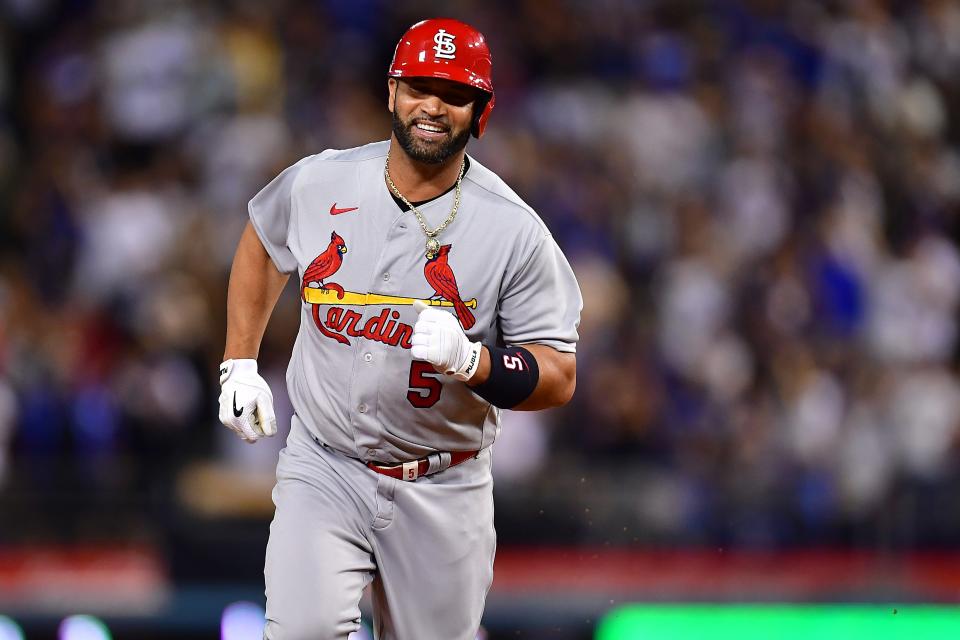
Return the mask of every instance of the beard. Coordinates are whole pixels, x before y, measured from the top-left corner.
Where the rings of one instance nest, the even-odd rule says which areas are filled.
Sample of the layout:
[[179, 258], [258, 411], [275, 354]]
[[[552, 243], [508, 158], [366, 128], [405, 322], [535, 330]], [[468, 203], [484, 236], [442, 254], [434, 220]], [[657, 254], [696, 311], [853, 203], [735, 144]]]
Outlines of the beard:
[[392, 124], [393, 132], [403, 150], [414, 160], [426, 164], [442, 164], [465, 148], [470, 136], [470, 130], [467, 129], [447, 139], [433, 143], [425, 142], [416, 138], [412, 132], [415, 122], [403, 123], [394, 109], [392, 113]]

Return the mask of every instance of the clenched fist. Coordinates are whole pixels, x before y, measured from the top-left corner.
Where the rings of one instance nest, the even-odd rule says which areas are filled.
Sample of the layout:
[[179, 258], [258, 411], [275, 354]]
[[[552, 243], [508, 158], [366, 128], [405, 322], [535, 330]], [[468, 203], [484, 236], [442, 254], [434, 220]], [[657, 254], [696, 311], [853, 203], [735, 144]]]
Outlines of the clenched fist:
[[480, 342], [471, 342], [464, 333], [457, 318], [450, 313], [430, 306], [418, 300], [412, 304], [419, 315], [413, 331], [411, 353], [413, 358], [429, 362], [437, 371], [453, 376], [459, 380], [466, 381], [470, 379], [479, 367], [482, 346]]
[[234, 431], [247, 442], [252, 443], [265, 436], [273, 436], [277, 429], [272, 393], [266, 381], [258, 374], [256, 359], [230, 359], [220, 364], [220, 375], [221, 391], [219, 398], [219, 418], [224, 425]]

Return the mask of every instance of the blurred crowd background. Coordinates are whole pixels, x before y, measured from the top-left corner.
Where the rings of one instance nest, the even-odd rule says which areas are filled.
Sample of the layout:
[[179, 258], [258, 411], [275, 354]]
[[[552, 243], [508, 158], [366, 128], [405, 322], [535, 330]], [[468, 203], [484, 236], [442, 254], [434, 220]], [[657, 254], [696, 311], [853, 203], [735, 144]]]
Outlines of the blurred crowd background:
[[[447, 15], [471, 22], [487, 35], [493, 54], [497, 104], [485, 137], [467, 147], [541, 214], [572, 263], [584, 294], [577, 393], [570, 406], [540, 414], [508, 413], [495, 450], [499, 544], [742, 549], [851, 548], [884, 551], [960, 547], [960, 391], [957, 313], [960, 302], [960, 2], [949, 0], [590, 0], [523, 1], [249, 0], [3, 0], [0, 4], [0, 544], [137, 541], [161, 548], [176, 578], [240, 567], [251, 582], [259, 579], [273, 468], [289, 414], [282, 377], [299, 321], [295, 290], [288, 291], [273, 318], [260, 358], [281, 414], [281, 437], [249, 448], [218, 424], [216, 366], [222, 357], [227, 274], [251, 196], [288, 164], [324, 149], [350, 147], [389, 136], [385, 73], [394, 45], [407, 26], [424, 17]], [[225, 544], [250, 560], [212, 565]], [[225, 517], [229, 536], [212, 533]]]

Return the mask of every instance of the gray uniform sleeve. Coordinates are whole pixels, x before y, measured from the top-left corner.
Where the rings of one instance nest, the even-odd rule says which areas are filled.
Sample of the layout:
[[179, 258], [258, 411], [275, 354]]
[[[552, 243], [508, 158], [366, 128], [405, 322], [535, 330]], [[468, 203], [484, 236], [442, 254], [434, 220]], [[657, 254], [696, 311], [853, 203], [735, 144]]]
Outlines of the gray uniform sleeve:
[[292, 188], [300, 170], [307, 157], [296, 164], [286, 169], [269, 183], [249, 201], [248, 208], [250, 219], [263, 245], [278, 269], [282, 273], [290, 273], [296, 270], [298, 266], [297, 260], [289, 248], [288, 242], [292, 221]]
[[540, 241], [526, 261], [509, 280], [501, 295], [499, 314], [500, 330], [505, 344], [512, 345], [528, 343], [544, 344], [563, 352], [575, 352], [582, 304], [582, 297], [574, 274], [567, 260], [551, 235], [546, 235]]

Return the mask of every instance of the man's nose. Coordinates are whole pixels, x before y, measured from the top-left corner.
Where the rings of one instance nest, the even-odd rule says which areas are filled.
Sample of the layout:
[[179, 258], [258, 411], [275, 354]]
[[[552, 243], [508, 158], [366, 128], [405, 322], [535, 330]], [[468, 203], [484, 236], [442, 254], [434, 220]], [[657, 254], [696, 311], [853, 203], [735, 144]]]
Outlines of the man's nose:
[[441, 115], [444, 109], [444, 102], [438, 97], [432, 95], [423, 100], [422, 109], [429, 115], [434, 116]]

